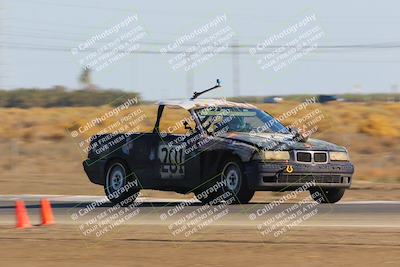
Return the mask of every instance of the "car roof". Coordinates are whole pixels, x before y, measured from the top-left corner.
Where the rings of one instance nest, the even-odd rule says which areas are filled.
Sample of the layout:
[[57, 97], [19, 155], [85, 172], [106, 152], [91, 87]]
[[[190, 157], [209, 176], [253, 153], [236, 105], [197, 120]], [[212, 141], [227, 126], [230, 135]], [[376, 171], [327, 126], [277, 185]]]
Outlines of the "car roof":
[[258, 108], [253, 105], [246, 103], [238, 103], [230, 101], [228, 101], [225, 99], [195, 99], [193, 100], [165, 100], [157, 102], [158, 105], [163, 105], [172, 107], [181, 108], [188, 110], [197, 109], [216, 106], [214, 107], [231, 107], [252, 108], [250, 109]]

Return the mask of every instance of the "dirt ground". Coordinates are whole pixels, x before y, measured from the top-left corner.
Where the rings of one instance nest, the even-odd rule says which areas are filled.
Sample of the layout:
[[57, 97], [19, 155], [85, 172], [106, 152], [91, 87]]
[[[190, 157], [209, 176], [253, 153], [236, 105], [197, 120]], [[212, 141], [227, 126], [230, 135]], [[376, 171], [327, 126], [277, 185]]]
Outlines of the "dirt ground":
[[375, 229], [298, 228], [286, 233], [282, 239], [267, 239], [256, 233], [254, 229], [238, 227], [224, 228], [216, 226], [208, 227], [205, 232], [194, 239], [176, 239], [162, 226], [132, 226], [123, 226], [113, 233], [112, 238], [96, 239], [89, 239], [81, 235], [75, 226], [61, 226], [39, 227], [22, 230], [18, 230], [3, 226], [0, 229], [0, 254], [2, 266], [115, 266], [232, 266], [384, 266], [399, 266], [400, 260], [400, 232], [399, 228], [381, 229]]

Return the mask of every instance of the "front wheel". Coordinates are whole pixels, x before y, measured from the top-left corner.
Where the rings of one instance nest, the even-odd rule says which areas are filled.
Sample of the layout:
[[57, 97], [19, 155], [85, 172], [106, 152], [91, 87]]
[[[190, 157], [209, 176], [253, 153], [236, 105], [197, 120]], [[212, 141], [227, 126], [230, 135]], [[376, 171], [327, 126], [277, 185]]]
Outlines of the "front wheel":
[[254, 195], [255, 191], [248, 188], [246, 179], [243, 173], [242, 169], [242, 165], [240, 161], [234, 158], [224, 161], [220, 168], [221, 173], [216, 177], [215, 181], [212, 182], [210, 187], [202, 190], [203, 193], [211, 189], [215, 189], [214, 192], [206, 195], [201, 195], [201, 191], [196, 193], [197, 198], [204, 204], [215, 204], [221, 201], [225, 201], [231, 204], [245, 204], [249, 202]]
[[310, 193], [312, 197], [316, 202], [323, 203], [335, 203], [341, 200], [345, 192], [345, 188], [313, 188], [315, 189], [310, 189]]
[[122, 161], [116, 160], [109, 163], [107, 168], [106, 168], [104, 189], [107, 197], [114, 205], [119, 204], [122, 206], [126, 206], [134, 202], [138, 194], [139, 190], [137, 186], [137, 182], [133, 181], [128, 174], [128, 169]]

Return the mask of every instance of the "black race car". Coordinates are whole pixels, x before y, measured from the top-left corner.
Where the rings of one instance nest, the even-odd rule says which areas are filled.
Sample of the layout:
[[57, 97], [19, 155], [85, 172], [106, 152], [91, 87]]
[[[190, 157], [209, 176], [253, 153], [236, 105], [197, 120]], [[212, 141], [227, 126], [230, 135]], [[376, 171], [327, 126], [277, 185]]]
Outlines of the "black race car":
[[[250, 104], [236, 103], [224, 100], [196, 99], [196, 95], [192, 99], [180, 101], [175, 100], [159, 102], [156, 122], [152, 133], [105, 134], [92, 136], [87, 160], [83, 162], [84, 169], [91, 182], [104, 186], [106, 195], [112, 202], [117, 203], [136, 194], [141, 189], [152, 189], [185, 193], [194, 192], [203, 203], [208, 203], [227, 192], [233, 194], [236, 203], [248, 203], [256, 191], [290, 191], [306, 185], [312, 196], [318, 196], [319, 202], [332, 203], [339, 201], [347, 188], [351, 186], [354, 169], [345, 148], [331, 143], [305, 137], [297, 131], [287, 128], [267, 113]], [[178, 123], [187, 131], [183, 134], [159, 130], [163, 119], [163, 112], [166, 107], [186, 109], [188, 118]]]

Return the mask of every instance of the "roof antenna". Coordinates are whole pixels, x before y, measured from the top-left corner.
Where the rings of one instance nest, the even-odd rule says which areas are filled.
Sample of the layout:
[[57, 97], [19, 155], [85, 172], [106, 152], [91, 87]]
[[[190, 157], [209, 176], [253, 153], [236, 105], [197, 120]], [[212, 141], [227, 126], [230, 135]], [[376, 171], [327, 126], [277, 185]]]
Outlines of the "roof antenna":
[[191, 96], [190, 100], [194, 100], [195, 99], [201, 95], [207, 92], [217, 88], [221, 87], [220, 82], [220, 81], [218, 78], [216, 81], [216, 85], [210, 88], [200, 92], [194, 92], [192, 98]]

